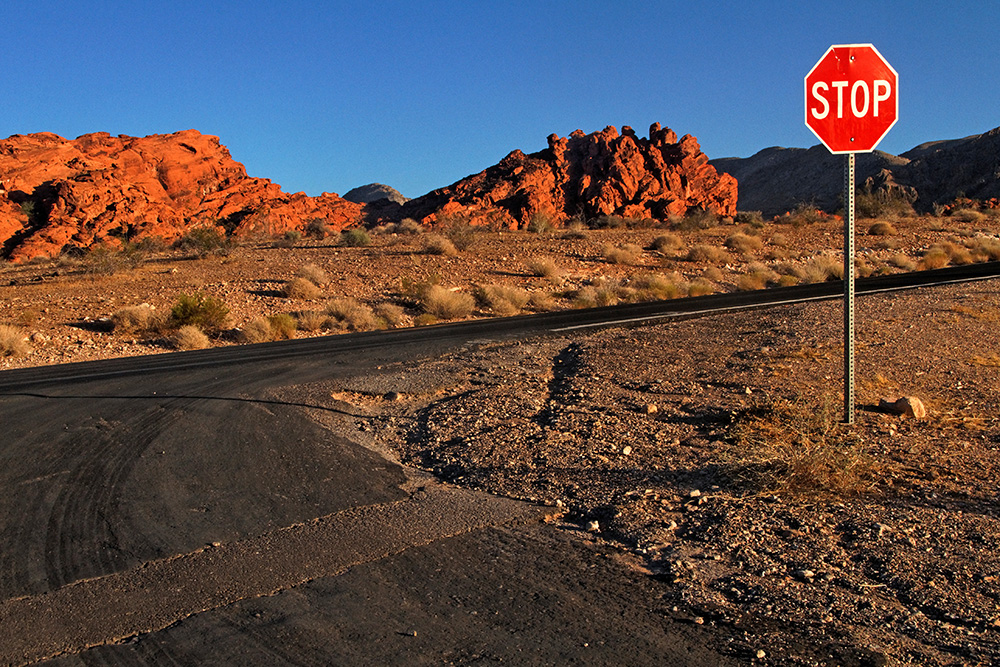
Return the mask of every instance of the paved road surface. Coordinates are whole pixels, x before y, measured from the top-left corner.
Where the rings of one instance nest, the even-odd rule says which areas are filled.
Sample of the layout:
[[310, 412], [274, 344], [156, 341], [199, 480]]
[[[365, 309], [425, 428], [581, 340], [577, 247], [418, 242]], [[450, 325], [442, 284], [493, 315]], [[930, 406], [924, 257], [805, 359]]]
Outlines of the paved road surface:
[[0, 664], [47, 660], [70, 665], [337, 664], [583, 664], [732, 665], [713, 650], [720, 638], [713, 628], [673, 619], [649, 578], [628, 568], [613, 551], [541, 521], [551, 510], [443, 486], [317, 425], [305, 412], [319, 408], [269, 400], [273, 388], [374, 372], [378, 365], [415, 355], [432, 357], [460, 340], [411, 343], [395, 342], [363, 353], [351, 348], [292, 360], [247, 358], [217, 366], [118, 374], [127, 364], [86, 364], [87, 371], [115, 370], [101, 378], [70, 380], [75, 370], [38, 372], [46, 381], [31, 383], [31, 373], [0, 374], [0, 634]]

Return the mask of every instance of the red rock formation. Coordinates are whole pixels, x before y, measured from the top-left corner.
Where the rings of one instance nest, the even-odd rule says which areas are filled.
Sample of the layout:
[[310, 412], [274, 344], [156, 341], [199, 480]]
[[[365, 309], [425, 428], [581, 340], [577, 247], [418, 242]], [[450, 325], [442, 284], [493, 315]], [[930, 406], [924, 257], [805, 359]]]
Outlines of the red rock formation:
[[98, 133], [85, 135], [71, 141], [50, 133], [13, 136], [0, 142], [0, 240], [3, 256], [16, 260], [55, 255], [69, 245], [84, 248], [100, 243], [117, 244], [122, 240], [156, 236], [170, 242], [195, 226], [220, 225], [230, 234], [275, 233], [304, 228], [312, 218], [323, 217], [330, 228], [336, 231], [359, 222], [362, 207], [327, 192], [317, 197], [286, 193], [268, 179], [251, 178], [216, 137], [190, 130], [167, 135], [155, 135], [139, 138]]
[[547, 214], [557, 221], [576, 215], [589, 218], [607, 215], [663, 219], [672, 215], [682, 215], [695, 208], [730, 216], [736, 213], [737, 183], [732, 176], [718, 173], [709, 163], [694, 136], [687, 135], [678, 140], [674, 132], [655, 123], [651, 126], [648, 139], [637, 137], [631, 127], [624, 126], [620, 134], [613, 126], [587, 135], [578, 129], [567, 138], [549, 135], [547, 149], [528, 156], [516, 149], [498, 164], [480, 173], [406, 203], [395, 215], [416, 218], [428, 224], [449, 213], [464, 212], [477, 224], [498, 223], [513, 228], [524, 227], [537, 212]]

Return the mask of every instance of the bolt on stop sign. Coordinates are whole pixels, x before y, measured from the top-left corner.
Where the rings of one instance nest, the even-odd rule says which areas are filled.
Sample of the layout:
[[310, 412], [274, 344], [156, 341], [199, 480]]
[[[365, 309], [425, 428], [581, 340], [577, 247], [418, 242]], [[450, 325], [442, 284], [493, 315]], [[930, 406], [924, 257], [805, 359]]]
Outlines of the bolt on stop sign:
[[832, 45], [805, 77], [805, 123], [827, 148], [834, 154], [872, 151], [898, 119], [898, 75], [872, 44]]

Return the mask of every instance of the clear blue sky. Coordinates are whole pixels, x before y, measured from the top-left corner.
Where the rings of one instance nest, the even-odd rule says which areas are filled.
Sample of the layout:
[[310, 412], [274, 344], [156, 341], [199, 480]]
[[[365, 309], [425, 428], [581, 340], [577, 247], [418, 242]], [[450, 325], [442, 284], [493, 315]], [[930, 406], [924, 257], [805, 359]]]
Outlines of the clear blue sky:
[[0, 136], [49, 130], [68, 138], [95, 131], [138, 136], [193, 128], [219, 137], [251, 175], [270, 178], [289, 192], [339, 192], [373, 181], [389, 184], [412, 198], [482, 170], [517, 148], [530, 152], [544, 148], [546, 135], [632, 125], [642, 136], [653, 121], [697, 137], [709, 157], [748, 156], [768, 146], [810, 146], [818, 143], [803, 123], [803, 77], [830, 44], [872, 42], [900, 74], [900, 120], [878, 148], [897, 154], [927, 140], [956, 138], [1000, 127], [1000, 1], [968, 1], [708, 2], [505, 0], [282, 2], [107, 0], [7, 0], [4, 4], [4, 35], [0, 53]]

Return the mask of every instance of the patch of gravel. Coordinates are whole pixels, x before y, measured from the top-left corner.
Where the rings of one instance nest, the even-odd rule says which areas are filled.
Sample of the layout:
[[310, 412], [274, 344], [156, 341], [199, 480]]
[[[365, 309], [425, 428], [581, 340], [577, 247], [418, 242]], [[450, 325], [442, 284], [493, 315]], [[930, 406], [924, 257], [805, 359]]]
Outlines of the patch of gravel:
[[[860, 298], [858, 305], [858, 411], [855, 427], [841, 426], [841, 304], [817, 303], [717, 316], [654, 326], [479, 346], [413, 367], [386, 369], [384, 375], [329, 389], [327, 395], [357, 410], [355, 429], [407, 462], [454, 484], [565, 508], [565, 527], [640, 555], [678, 617], [716, 625], [732, 634], [731, 651], [750, 662], [787, 665], [988, 665], [1000, 662], [1000, 524], [995, 482], [1000, 476], [1000, 383], [996, 371], [1000, 293], [998, 281]], [[761, 419], [782, 402], [830, 414], [829, 430], [860, 446], [871, 473], [846, 491], [802, 490], [750, 485], [740, 473], [752, 465], [741, 453], [736, 426]], [[918, 420], [878, 412], [879, 400], [915, 394], [928, 406], [928, 419]]]

